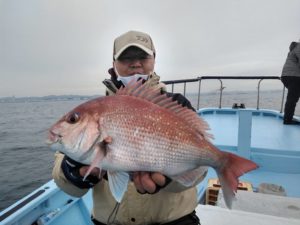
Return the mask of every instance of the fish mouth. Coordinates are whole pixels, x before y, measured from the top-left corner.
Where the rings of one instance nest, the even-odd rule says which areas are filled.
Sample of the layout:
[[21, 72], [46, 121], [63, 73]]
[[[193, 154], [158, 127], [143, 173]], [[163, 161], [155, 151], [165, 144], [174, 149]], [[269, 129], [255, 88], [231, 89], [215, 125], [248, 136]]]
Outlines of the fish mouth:
[[58, 142], [59, 143], [63, 142], [62, 141], [62, 138], [63, 136], [54, 132], [50, 130], [49, 129], [48, 139], [47, 137], [46, 144], [51, 145]]

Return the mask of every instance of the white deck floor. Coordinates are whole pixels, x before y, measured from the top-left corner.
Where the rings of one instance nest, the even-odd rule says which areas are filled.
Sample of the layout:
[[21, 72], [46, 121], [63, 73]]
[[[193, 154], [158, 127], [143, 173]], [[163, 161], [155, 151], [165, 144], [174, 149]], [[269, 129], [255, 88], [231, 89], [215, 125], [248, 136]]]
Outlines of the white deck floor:
[[223, 208], [207, 205], [200, 205], [196, 208], [196, 212], [200, 219], [201, 225], [300, 225], [300, 220], [296, 219], [282, 217], [266, 215], [262, 214], [237, 210], [231, 210]]

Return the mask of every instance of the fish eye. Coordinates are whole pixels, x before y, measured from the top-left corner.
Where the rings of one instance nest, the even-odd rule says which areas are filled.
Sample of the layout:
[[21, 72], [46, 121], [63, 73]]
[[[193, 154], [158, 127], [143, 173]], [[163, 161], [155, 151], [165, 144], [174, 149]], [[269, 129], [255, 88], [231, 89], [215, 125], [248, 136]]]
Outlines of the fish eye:
[[80, 118], [80, 117], [79, 113], [75, 112], [75, 113], [70, 114], [68, 118], [67, 117], [67, 122], [71, 124], [74, 124], [78, 122]]

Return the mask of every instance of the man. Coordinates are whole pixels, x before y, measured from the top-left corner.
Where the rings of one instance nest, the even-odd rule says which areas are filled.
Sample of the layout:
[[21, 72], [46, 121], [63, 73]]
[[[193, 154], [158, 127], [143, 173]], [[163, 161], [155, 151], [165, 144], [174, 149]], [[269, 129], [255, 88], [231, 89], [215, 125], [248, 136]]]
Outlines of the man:
[[290, 44], [289, 51], [286, 61], [283, 67], [281, 79], [284, 85], [288, 90], [287, 98], [286, 100], [284, 112], [284, 119], [283, 123], [287, 125], [294, 124], [300, 124], [300, 122], [293, 119], [294, 114], [297, 102], [298, 102], [300, 95], [300, 46], [299, 42], [293, 42]]
[[[121, 203], [117, 203], [110, 192], [105, 171], [102, 180], [98, 178], [99, 172], [98, 168], [94, 168], [85, 181], [82, 180], [88, 168], [88, 165], [83, 165], [67, 157], [60, 153], [56, 153], [55, 165], [53, 171], [53, 176], [57, 185], [67, 193], [79, 197], [85, 194], [89, 188], [93, 188], [93, 201], [94, 203], [92, 216], [94, 224], [184, 224], [200, 224], [194, 210], [197, 205], [197, 191], [195, 187], [187, 188], [172, 180], [160, 173], [154, 172], [134, 172], [132, 176], [132, 182], [130, 182]], [[106, 95], [113, 95], [121, 87], [126, 85], [133, 80], [144, 79], [144, 85], [156, 86], [159, 82], [159, 77], [154, 73], [155, 57], [156, 52], [151, 37], [147, 34], [136, 31], [130, 31], [115, 39], [113, 54], [113, 67], [109, 71], [111, 78], [103, 81], [107, 88]], [[184, 96], [177, 94], [167, 93], [174, 100], [187, 107], [194, 110], [190, 103]], [[206, 173], [206, 169], [203, 169], [203, 174], [199, 179], [199, 183], [203, 179]], [[161, 91], [166, 92], [163, 88]]]

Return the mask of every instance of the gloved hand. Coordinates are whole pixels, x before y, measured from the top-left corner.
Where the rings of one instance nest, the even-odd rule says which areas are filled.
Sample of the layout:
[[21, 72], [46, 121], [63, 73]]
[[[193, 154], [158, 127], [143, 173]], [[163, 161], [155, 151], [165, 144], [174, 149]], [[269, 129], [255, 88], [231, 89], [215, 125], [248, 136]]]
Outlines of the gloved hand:
[[100, 178], [99, 176], [99, 172], [100, 172], [98, 168], [94, 168], [91, 172], [89, 176], [83, 181], [83, 178], [85, 174], [89, 167], [89, 166], [78, 162], [72, 159], [65, 155], [61, 165], [62, 170], [65, 176], [71, 183], [80, 188], [90, 188], [92, 187], [100, 181], [105, 172], [102, 172]]

